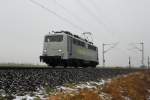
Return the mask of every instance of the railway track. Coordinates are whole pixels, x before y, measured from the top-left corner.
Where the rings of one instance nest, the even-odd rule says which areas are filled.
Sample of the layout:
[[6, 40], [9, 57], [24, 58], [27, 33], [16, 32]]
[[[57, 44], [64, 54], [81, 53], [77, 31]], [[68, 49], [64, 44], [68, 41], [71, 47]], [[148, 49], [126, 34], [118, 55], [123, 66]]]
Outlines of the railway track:
[[2, 90], [7, 94], [25, 93], [27, 92], [36, 91], [38, 88], [43, 87], [53, 87], [61, 85], [67, 83], [74, 83], [90, 81], [97, 81], [101, 79], [106, 79], [110, 78], [115, 77], [118, 75], [122, 75], [134, 72], [144, 70], [142, 69], [136, 69], [118, 68], [58, 68], [40, 67], [14, 67], [9, 66], [5, 67], [0, 67], [0, 90]]

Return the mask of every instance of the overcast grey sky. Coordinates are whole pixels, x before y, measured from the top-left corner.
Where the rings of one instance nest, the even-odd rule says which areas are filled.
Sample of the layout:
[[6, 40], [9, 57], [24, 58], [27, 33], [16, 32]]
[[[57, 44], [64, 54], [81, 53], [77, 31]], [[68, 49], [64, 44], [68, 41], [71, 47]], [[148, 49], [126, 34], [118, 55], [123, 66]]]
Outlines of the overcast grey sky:
[[128, 56], [130, 55], [132, 58], [132, 65], [140, 65], [141, 61], [140, 54], [141, 53], [136, 50], [129, 51], [128, 49], [133, 47], [130, 43], [138, 43], [144, 40], [145, 46], [145, 64], [147, 59], [148, 54], [150, 57], [150, 48], [149, 44], [150, 40], [150, 0], [35, 0], [49, 9], [56, 13], [70, 22], [76, 25], [76, 27], [65, 21], [59, 18], [53, 14], [43, 9], [35, 4], [29, 0], [0, 0], [0, 62], [30, 63], [39, 63], [39, 56], [42, 52], [43, 42], [43, 36], [49, 32], [49, 31], [56, 30], [56, 31], [63, 30], [71, 31], [72, 33], [80, 35], [83, 31], [92, 32], [93, 34], [94, 42], [99, 48], [99, 54], [100, 64], [102, 64], [102, 43], [112, 43], [119, 42], [118, 46], [110, 51], [106, 55], [106, 65], [122, 65], [124, 66], [128, 65]]

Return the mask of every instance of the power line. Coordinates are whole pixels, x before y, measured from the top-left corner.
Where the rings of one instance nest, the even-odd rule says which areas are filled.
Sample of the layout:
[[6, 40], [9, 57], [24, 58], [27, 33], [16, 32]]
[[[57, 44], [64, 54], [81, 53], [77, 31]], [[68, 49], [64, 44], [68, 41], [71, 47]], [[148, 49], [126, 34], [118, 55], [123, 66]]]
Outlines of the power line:
[[86, 10], [90, 16], [94, 18], [98, 24], [103, 25], [103, 26], [108, 32], [112, 33], [105, 23], [98, 18], [96, 14], [95, 16], [95, 12], [94, 14], [92, 10], [91, 12], [91, 8], [90, 10], [81, 0], [78, 0], [78, 2], [83, 9], [84, 7], [84, 10]]
[[63, 9], [68, 13], [74, 17], [79, 20], [81, 20], [78, 16], [68, 9], [66, 8], [56, 0], [54, 0], [57, 5]]
[[95, 20], [96, 18], [96, 22], [100, 23], [99, 22], [99, 21], [97, 17], [98, 16], [94, 16], [96, 15], [84, 4], [81, 0], [78, 0], [78, 5], [79, 3], [81, 7], [85, 10], [86, 10], [86, 11], [92, 18], [93, 16]]
[[34, 0], [30, 0], [30, 2], [31, 2], [45, 10], [54, 15], [66, 22], [73, 26], [74, 27], [82, 31], [84, 31], [84, 29], [83, 29], [70, 21], [64, 17], [62, 16], [61, 16], [55, 12], [41, 4], [42, 3], [37, 2]]
[[[74, 13], [72, 13], [74, 12], [68, 9], [56, 0], [53, 0], [55, 3], [56, 4], [61, 8], [67, 12], [69, 14], [79, 21], [80, 21], [80, 22], [84, 20], [79, 17]], [[85, 21], [84, 23], [86, 23]]]
[[94, 0], [90, 1], [92, 0], [86, 0], [90, 2], [90, 3], [98, 13], [100, 11], [96, 10], [98, 9], [96, 4], [95, 4]]
[[[113, 29], [110, 29], [106, 23], [101, 20], [102, 24], [103, 22], [104, 27], [106, 30], [114, 35], [115, 34]], [[94, 7], [98, 14], [99, 12], [98, 7], [97, 6], [94, 1], [94, 0], [93, 1], [93, 2], [90, 0], [88, 0], [93, 7]], [[110, 22], [107, 18], [107, 22], [110, 23]], [[103, 17], [105, 17], [101, 15], [101, 19]]]

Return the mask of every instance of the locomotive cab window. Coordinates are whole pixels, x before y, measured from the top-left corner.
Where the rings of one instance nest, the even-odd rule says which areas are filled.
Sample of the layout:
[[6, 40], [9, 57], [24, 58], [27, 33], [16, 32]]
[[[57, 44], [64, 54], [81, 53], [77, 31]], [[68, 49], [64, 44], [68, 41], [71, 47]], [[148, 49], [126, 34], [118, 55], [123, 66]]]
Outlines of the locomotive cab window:
[[54, 36], [46, 36], [45, 38], [45, 42], [61, 42], [63, 39], [63, 35], [56, 35]]
[[73, 38], [73, 42], [75, 45], [79, 45], [80, 46], [85, 47], [85, 43], [81, 41], [74, 39]]
[[96, 47], [92, 45], [88, 45], [88, 49], [90, 49], [96, 51]]

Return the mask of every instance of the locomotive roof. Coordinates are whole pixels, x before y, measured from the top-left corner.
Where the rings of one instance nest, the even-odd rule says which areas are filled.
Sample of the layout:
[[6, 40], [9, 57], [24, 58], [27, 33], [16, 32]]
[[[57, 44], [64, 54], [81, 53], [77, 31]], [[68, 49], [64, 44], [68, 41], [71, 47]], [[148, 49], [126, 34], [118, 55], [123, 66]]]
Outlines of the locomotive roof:
[[[51, 31], [55, 34], [47, 34], [50, 35], [62, 34], [66, 34], [69, 35], [74, 38], [79, 39], [93, 45], [93, 42], [88, 41], [87, 39], [83, 39], [83, 38], [77, 35], [73, 35], [71, 32], [67, 31], [55, 31], [57, 32], [53, 31]], [[47, 36], [47, 35], [46, 34], [46, 36]]]

